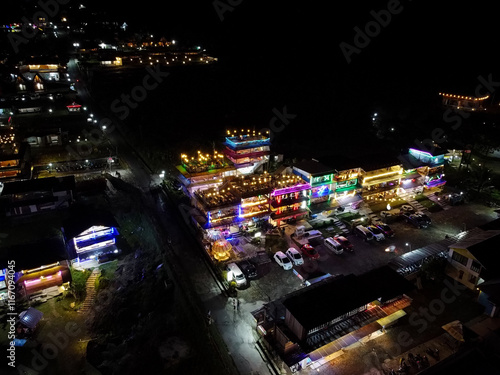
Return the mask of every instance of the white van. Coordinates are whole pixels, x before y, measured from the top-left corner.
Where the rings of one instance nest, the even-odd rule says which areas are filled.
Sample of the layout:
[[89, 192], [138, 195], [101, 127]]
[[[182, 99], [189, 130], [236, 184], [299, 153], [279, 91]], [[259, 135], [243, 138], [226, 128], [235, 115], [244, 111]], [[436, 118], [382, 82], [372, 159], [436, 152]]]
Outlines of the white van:
[[230, 263], [226, 265], [227, 276], [227, 280], [228, 282], [235, 281], [237, 285], [237, 287], [241, 287], [246, 285], [247, 283], [246, 277], [236, 263]]
[[329, 237], [324, 240], [324, 245], [330, 250], [334, 253], [338, 255], [343, 253], [343, 248], [341, 244], [331, 237]]

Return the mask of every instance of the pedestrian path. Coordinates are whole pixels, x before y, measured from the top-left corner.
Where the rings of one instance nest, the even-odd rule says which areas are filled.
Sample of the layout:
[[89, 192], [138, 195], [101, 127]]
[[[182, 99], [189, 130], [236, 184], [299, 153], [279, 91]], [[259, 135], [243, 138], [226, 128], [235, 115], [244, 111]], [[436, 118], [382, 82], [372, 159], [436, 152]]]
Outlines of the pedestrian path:
[[81, 313], [85, 313], [85, 312], [89, 311], [93, 304], [96, 296], [95, 285], [96, 280], [100, 275], [101, 272], [99, 268], [95, 268], [90, 276], [87, 280], [86, 285], [86, 297], [81, 307], [78, 311]]

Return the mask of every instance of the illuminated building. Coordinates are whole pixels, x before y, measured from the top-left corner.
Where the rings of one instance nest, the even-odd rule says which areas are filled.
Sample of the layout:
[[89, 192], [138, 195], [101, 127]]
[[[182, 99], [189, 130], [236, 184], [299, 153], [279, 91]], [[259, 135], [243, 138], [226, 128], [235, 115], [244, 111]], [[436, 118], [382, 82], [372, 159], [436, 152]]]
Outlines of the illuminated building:
[[408, 154], [399, 156], [405, 171], [402, 177], [403, 182], [402, 187], [406, 189], [410, 185], [405, 182], [411, 179], [410, 178], [415, 180], [419, 178], [415, 176], [415, 172], [419, 174], [423, 180], [422, 186], [426, 189], [430, 189], [443, 186], [446, 183], [444, 171], [445, 154], [449, 151], [436, 147], [432, 152], [420, 150], [414, 148], [410, 148]]
[[309, 367], [316, 370], [330, 358], [343, 354], [343, 349], [358, 342], [371, 334], [380, 334], [406, 314], [403, 309], [411, 305], [411, 300], [406, 294], [415, 288], [413, 284], [387, 266], [383, 266], [358, 276], [353, 274], [331, 277], [265, 304], [262, 308], [252, 313], [257, 321], [256, 331], [279, 355], [292, 372]]
[[471, 290], [475, 290], [478, 286], [486, 281], [497, 280], [500, 273], [498, 270], [498, 256], [497, 251], [500, 247], [500, 230], [485, 230], [480, 232], [475, 230], [468, 232], [463, 232], [463, 238], [448, 246], [449, 250], [447, 259], [449, 264], [446, 270], [446, 274]]
[[0, 126], [0, 181], [12, 181], [21, 178], [30, 178], [30, 167], [29, 163], [30, 155], [30, 150], [28, 145], [18, 139], [16, 132], [12, 126]]
[[122, 59], [123, 61], [123, 58], [119, 56], [101, 56], [100, 58], [99, 56], [99, 61], [100, 65], [107, 66], [122, 66], [123, 64]]
[[341, 163], [341, 168], [337, 168], [334, 178], [335, 184], [335, 188], [334, 196], [338, 203], [342, 204], [360, 201], [361, 197], [359, 194], [361, 190], [361, 185], [360, 180], [362, 171], [360, 167], [349, 167], [355, 164], [351, 161], [343, 164], [343, 168]]
[[43, 58], [36, 58], [25, 62], [23, 65], [20, 65], [19, 70], [22, 76], [30, 80], [33, 80], [35, 75], [38, 75], [42, 80], [47, 81], [58, 81], [62, 80], [66, 68], [57, 61], [51, 61], [47, 59]]
[[203, 190], [216, 187], [222, 184], [223, 178], [236, 175], [236, 168], [224, 158], [224, 155], [215, 151], [211, 154], [203, 153], [199, 150], [195, 156], [190, 156], [186, 154], [181, 154], [181, 164], [176, 166], [177, 170], [181, 173], [177, 176], [190, 194], [198, 190]]
[[309, 204], [312, 206], [316, 205], [320, 203], [327, 202], [334, 196], [335, 186], [335, 182], [334, 178], [336, 173], [335, 169], [327, 166], [313, 159], [312, 160], [295, 163], [293, 167], [293, 173], [303, 178], [306, 182], [310, 184], [311, 188], [309, 192]]
[[403, 168], [401, 164], [397, 164], [395, 157], [384, 158], [383, 156], [378, 156], [374, 155], [366, 162], [362, 171], [362, 177], [361, 182], [363, 190], [362, 191], [362, 196], [364, 201], [369, 201], [379, 199], [389, 199], [397, 196], [403, 172]]
[[112, 254], [118, 254], [120, 250], [116, 242], [119, 233], [117, 229], [118, 225], [114, 218], [110, 213], [100, 210], [84, 210], [72, 213], [70, 218], [63, 223], [63, 233], [66, 241], [69, 258], [72, 264], [75, 263], [76, 266], [85, 268], [85, 263], [96, 261], [101, 257]]
[[485, 100], [489, 98], [489, 95], [481, 97], [477, 97], [460, 95], [443, 93], [439, 93], [440, 96], [442, 96], [442, 105], [446, 107], [464, 111], [481, 111], [486, 110], [485, 105], [484, 107]]
[[292, 218], [294, 219], [301, 218], [309, 214], [308, 206], [309, 196], [308, 192], [311, 190], [311, 185], [300, 178], [293, 176], [297, 179], [290, 185], [285, 186], [282, 188], [278, 187], [272, 191], [270, 198], [271, 215], [270, 216], [270, 222], [279, 226], [282, 221]]
[[192, 205], [199, 209], [202, 214], [206, 219], [203, 224], [204, 228], [210, 228], [222, 226], [240, 225], [256, 219], [269, 219], [273, 224], [289, 218], [305, 216], [308, 212], [307, 205], [307, 191], [312, 187], [296, 175], [270, 175], [266, 173], [258, 175], [250, 175], [225, 178], [219, 187], [203, 190], [197, 190], [192, 197]]
[[246, 130], [242, 129], [241, 131], [227, 131], [227, 135], [224, 143], [225, 147], [224, 152], [225, 156], [232, 162], [240, 174], [248, 174], [255, 173], [257, 169], [269, 160], [270, 148], [271, 143], [268, 135], [263, 135], [254, 131]]
[[71, 279], [65, 246], [61, 238], [56, 237], [41, 240], [35, 243], [21, 244], [9, 247], [2, 247], [0, 250], [0, 301], [5, 299], [7, 290], [5, 285], [8, 268], [8, 261], [15, 261], [15, 273], [14, 277], [19, 294], [28, 296], [45, 289], [66, 285]]

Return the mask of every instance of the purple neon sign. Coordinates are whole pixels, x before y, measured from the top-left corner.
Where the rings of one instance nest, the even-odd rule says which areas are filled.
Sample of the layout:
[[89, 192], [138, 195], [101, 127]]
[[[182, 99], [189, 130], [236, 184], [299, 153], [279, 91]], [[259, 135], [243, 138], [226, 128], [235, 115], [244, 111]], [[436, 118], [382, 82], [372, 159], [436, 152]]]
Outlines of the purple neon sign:
[[280, 189], [276, 189], [272, 192], [271, 196], [275, 196], [280, 195], [287, 194], [304, 190], [311, 189], [311, 185], [308, 183], [296, 185], [289, 187]]

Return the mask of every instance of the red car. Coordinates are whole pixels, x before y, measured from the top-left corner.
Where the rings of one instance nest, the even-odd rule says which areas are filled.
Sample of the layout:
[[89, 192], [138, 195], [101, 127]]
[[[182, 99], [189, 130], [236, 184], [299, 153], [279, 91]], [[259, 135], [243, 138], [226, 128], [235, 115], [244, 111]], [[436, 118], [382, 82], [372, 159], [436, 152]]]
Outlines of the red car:
[[394, 235], [394, 231], [386, 224], [379, 224], [375, 226], [379, 229], [380, 229], [386, 238], [395, 236]]
[[351, 251], [351, 253], [354, 249], [352, 244], [346, 237], [336, 235], [338, 236], [334, 236], [334, 239], [341, 244], [342, 248], [347, 251]]
[[306, 244], [301, 247], [301, 250], [304, 256], [305, 256], [312, 259], [317, 259], [321, 256], [319, 254], [314, 247], [309, 244]]

